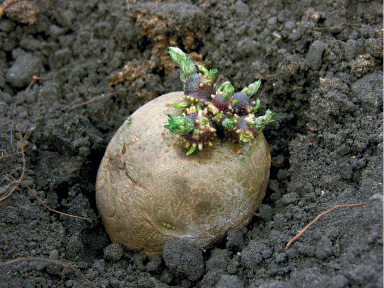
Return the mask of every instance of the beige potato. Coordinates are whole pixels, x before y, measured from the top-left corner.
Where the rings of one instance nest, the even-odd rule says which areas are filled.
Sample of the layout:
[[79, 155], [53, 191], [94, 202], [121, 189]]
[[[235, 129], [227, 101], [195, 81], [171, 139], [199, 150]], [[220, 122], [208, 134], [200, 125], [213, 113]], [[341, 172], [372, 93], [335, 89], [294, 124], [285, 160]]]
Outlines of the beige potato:
[[158, 97], [137, 110], [132, 116], [131, 124], [125, 122], [119, 129], [109, 144], [98, 171], [96, 187], [96, 195], [97, 205], [107, 232], [114, 243], [119, 243], [128, 249], [143, 250], [148, 253], [161, 252], [165, 243], [172, 238], [185, 238], [200, 247], [205, 247], [223, 237], [229, 229], [238, 229], [247, 224], [264, 197], [269, 179], [270, 163], [270, 154], [269, 147], [262, 133], [250, 144], [234, 144], [227, 142], [216, 141], [213, 146], [186, 156], [186, 149], [182, 146], [178, 137], [162, 126], [167, 124], [167, 114], [177, 115], [177, 111], [170, 105], [183, 96], [183, 92], [175, 92]]

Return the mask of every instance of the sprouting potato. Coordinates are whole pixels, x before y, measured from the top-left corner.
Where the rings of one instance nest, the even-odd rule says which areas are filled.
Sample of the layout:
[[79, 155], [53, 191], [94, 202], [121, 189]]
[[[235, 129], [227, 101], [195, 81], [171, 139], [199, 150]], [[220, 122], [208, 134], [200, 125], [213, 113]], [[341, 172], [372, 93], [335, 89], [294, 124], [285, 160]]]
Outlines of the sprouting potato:
[[261, 130], [272, 121], [273, 113], [268, 110], [264, 116], [254, 117], [260, 102], [249, 100], [261, 84], [259, 80], [236, 94], [230, 82], [225, 82], [217, 89], [213, 82], [216, 70], [208, 70], [201, 66], [197, 67], [203, 73], [198, 73], [190, 58], [178, 48], [170, 48], [171, 57], [180, 67], [185, 91], [166, 94], [155, 99], [140, 108], [120, 127], [108, 146], [97, 175], [96, 192], [97, 205], [107, 232], [114, 243], [118, 243], [129, 249], [153, 253], [161, 253], [165, 243], [172, 238], [182, 238], [190, 241], [200, 247], [206, 247], [225, 236], [226, 232], [231, 229], [240, 229], [249, 222], [265, 195], [269, 179], [270, 163], [270, 150]]

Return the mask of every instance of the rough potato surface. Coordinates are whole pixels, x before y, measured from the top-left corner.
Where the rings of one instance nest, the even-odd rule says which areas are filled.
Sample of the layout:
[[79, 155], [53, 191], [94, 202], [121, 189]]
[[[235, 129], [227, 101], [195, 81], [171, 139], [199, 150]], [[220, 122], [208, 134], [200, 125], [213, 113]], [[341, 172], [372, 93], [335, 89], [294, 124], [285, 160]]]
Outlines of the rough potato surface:
[[183, 96], [183, 92], [175, 92], [158, 97], [137, 110], [132, 116], [131, 124], [125, 122], [119, 129], [109, 144], [99, 169], [96, 186], [96, 201], [106, 229], [112, 241], [134, 250], [143, 250], [148, 253], [161, 252], [166, 241], [175, 238], [184, 238], [201, 247], [207, 246], [211, 243], [223, 237], [229, 229], [237, 229], [247, 224], [264, 197], [269, 178], [270, 162], [270, 153], [268, 145], [262, 133], [250, 144], [234, 144], [227, 142], [216, 141], [213, 146], [186, 156], [186, 150], [177, 138], [163, 127], [167, 122], [167, 113], [176, 116], [178, 112], [172, 107], [172, 103], [176, 102]]

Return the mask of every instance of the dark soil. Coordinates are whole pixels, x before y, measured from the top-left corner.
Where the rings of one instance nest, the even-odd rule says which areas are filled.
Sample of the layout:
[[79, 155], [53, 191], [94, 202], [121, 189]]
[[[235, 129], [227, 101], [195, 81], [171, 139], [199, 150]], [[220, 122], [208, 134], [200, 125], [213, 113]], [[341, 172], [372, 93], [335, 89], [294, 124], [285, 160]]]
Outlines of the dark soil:
[[[0, 204], [0, 258], [2, 263], [20, 257], [49, 259], [75, 268], [97, 287], [383, 287], [383, 281], [383, 128], [383, 10], [382, 1], [268, 1], [169, 1], [163, 2], [110, 0], [68, 1], [38, 0], [32, 2], [22, 1], [7, 7], [0, 20], [0, 138], [1, 198], [13, 193]], [[267, 195], [252, 222], [240, 231], [230, 231], [227, 238], [203, 251], [179, 240], [167, 243], [162, 256], [133, 253], [111, 243], [103, 227], [95, 202], [95, 180], [98, 167], [109, 140], [128, 116], [145, 103], [162, 94], [183, 89], [179, 73], [166, 54], [168, 46], [177, 46], [192, 55], [193, 60], [219, 70], [218, 81], [230, 80], [237, 91], [258, 79], [262, 79], [261, 112], [269, 108], [275, 113], [275, 122], [264, 131], [272, 153], [271, 177]], [[0, 287], [88, 287], [87, 283], [77, 272], [43, 261], [23, 261], [0, 266]], [[286, 243], [320, 213], [336, 205], [366, 202], [366, 206], [336, 209], [320, 219], [285, 251]], [[54, 210], [90, 219], [84, 220], [53, 212], [44, 207], [33, 194]]]

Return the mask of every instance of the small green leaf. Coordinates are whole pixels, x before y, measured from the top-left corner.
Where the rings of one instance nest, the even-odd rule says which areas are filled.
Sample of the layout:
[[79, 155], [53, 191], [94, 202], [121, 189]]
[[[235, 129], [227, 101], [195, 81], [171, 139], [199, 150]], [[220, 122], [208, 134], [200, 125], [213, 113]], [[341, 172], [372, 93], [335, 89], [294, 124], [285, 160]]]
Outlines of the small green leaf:
[[181, 109], [190, 107], [192, 105], [192, 101], [189, 100], [185, 98], [183, 100], [177, 103], [174, 103], [173, 106], [175, 109]]
[[186, 156], [188, 156], [193, 153], [196, 149], [196, 146], [192, 146], [188, 152], [187, 151]]
[[201, 65], [197, 65], [198, 69], [204, 74], [204, 78], [203, 76], [202, 81], [204, 82], [213, 84], [215, 80], [215, 74], [217, 73], [217, 69], [213, 69], [208, 71], [208, 69]]
[[224, 119], [222, 122], [222, 126], [226, 128], [233, 128], [234, 124], [234, 121], [232, 119], [228, 118]]
[[197, 65], [198, 69], [205, 75], [208, 76], [209, 72], [207, 68], [201, 65]]
[[209, 71], [209, 73], [208, 78], [212, 80], [214, 82], [216, 72], [217, 74], [217, 69], [213, 69]]
[[245, 95], [248, 98], [252, 97], [258, 90], [261, 84], [261, 80], [260, 79], [255, 82], [251, 84], [247, 87], [242, 90], [242, 91]]
[[222, 94], [225, 101], [228, 101], [232, 96], [234, 92], [234, 88], [230, 82], [229, 81], [225, 81], [227, 82], [222, 83], [218, 89], [216, 91], [217, 94]]
[[258, 97], [256, 100], [256, 104], [252, 109], [252, 113], [256, 113], [260, 106], [260, 100]]
[[172, 61], [178, 65], [180, 69], [180, 78], [185, 84], [186, 79], [197, 73], [196, 67], [195, 66], [188, 54], [184, 53], [180, 48], [176, 47], [169, 47], [168, 53], [171, 57]]
[[245, 133], [245, 131], [241, 131], [239, 137], [239, 141], [243, 142], [244, 143], [248, 143], [253, 141], [252, 135], [251, 137], [250, 134]]
[[247, 125], [248, 126], [252, 128], [255, 126], [255, 115], [253, 114], [248, 114], [244, 119], [244, 121]]
[[214, 115], [218, 115], [220, 114], [218, 109], [211, 103], [209, 103], [207, 107], [208, 111], [209, 111]]
[[211, 119], [216, 120], [220, 120], [223, 116], [225, 114], [221, 113], [218, 113]]
[[174, 134], [182, 135], [186, 135], [190, 133], [194, 128], [194, 124], [192, 120], [185, 118], [184, 115], [177, 116], [173, 116], [169, 114], [168, 113], [169, 120], [168, 118], [169, 125], [165, 125], [164, 128], [168, 129]]
[[254, 128], [257, 132], [261, 132], [266, 126], [268, 124], [274, 121], [273, 118], [274, 113], [270, 110], [268, 109], [265, 114], [265, 115], [257, 117], [254, 122], [255, 122], [254, 127]]

